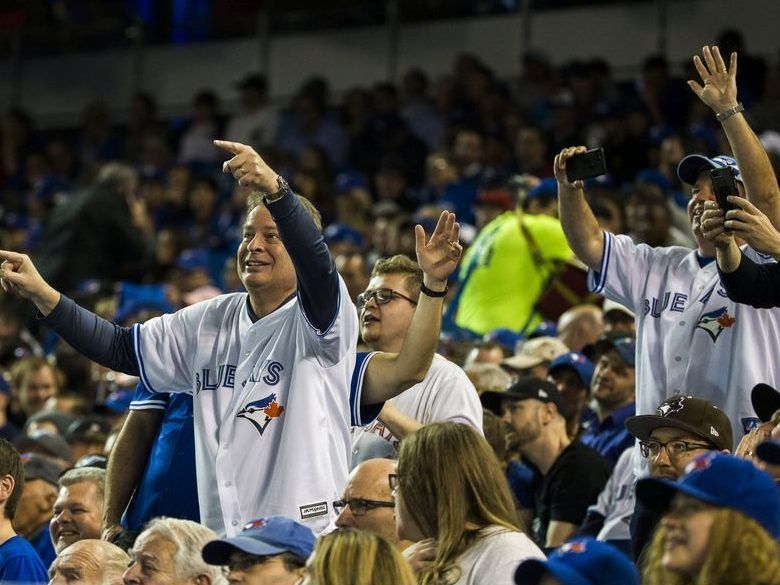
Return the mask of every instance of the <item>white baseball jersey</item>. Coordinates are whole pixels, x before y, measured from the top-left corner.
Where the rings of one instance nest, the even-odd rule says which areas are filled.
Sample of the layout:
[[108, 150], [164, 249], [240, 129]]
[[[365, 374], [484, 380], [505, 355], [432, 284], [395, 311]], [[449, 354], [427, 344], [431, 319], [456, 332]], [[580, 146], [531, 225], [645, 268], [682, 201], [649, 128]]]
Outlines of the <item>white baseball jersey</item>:
[[[465, 372], [459, 366], [435, 353], [431, 366], [424, 380], [406, 390], [390, 401], [399, 411], [424, 425], [436, 422], [456, 422], [470, 425], [482, 433], [482, 408], [477, 391]], [[356, 467], [359, 463], [372, 458], [385, 458], [396, 459], [398, 455], [399, 441], [383, 423], [376, 420], [365, 427], [353, 427], [352, 432], [352, 453], [351, 468]], [[364, 366], [356, 368], [356, 377], [361, 376], [359, 380], [353, 379], [353, 388], [359, 389], [362, 385], [362, 374], [374, 353], [359, 355], [358, 362]]]
[[246, 292], [223, 295], [133, 327], [133, 340], [142, 380], [152, 391], [189, 392], [194, 398], [196, 468], [201, 522], [221, 534], [236, 535], [246, 522], [261, 516], [282, 515], [307, 525], [317, 533], [326, 527], [333, 513], [332, 502], [339, 498], [347, 479], [350, 451], [350, 424], [359, 411], [352, 417], [350, 403], [359, 404], [360, 397], [350, 393], [350, 380], [354, 366], [358, 325], [356, 311], [343, 281], [339, 278], [340, 300], [336, 318], [327, 331], [319, 333], [308, 323], [296, 295], [270, 314], [251, 322]]
[[635, 470], [640, 464], [634, 459], [641, 456], [637, 448], [627, 448], [620, 456], [605, 487], [599, 495], [596, 503], [588, 508], [588, 512], [595, 512], [604, 517], [604, 523], [596, 538], [601, 541], [618, 540], [631, 540], [630, 523], [635, 507], [635, 487], [637, 480]]
[[[675, 394], [691, 395], [707, 399], [724, 411], [732, 421], [735, 443], [757, 420], [750, 401], [751, 390], [756, 383], [764, 382], [775, 387], [780, 381], [780, 362], [777, 358], [777, 349], [780, 345], [780, 310], [757, 309], [731, 301], [720, 283], [715, 261], [700, 267], [697, 251], [681, 247], [652, 248], [644, 244], [636, 245], [625, 235], [615, 235], [605, 232], [604, 251], [599, 273], [589, 272], [589, 284], [592, 290], [624, 305], [636, 314], [637, 347], [636, 364], [636, 415], [653, 414], [662, 401]], [[764, 263], [770, 259], [745, 246], [742, 253], [757, 262]]]

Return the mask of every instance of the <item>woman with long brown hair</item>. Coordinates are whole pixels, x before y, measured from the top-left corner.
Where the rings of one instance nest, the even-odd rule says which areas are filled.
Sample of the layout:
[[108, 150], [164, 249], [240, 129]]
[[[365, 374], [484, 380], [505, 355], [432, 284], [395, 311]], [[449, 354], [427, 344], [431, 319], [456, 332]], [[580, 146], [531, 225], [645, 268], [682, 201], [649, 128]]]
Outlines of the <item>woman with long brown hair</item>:
[[776, 540], [780, 535], [780, 495], [771, 477], [746, 460], [716, 452], [712, 452], [698, 458], [689, 464], [687, 471], [676, 483], [668, 479], [650, 478], [640, 480], [637, 485], [637, 498], [644, 506], [665, 513], [649, 548], [644, 569], [643, 585], [780, 585], [780, 559]]
[[499, 464], [488, 442], [472, 428], [456, 423], [438, 423], [428, 425], [405, 438], [401, 445], [396, 476], [390, 476], [396, 499], [396, 523], [399, 537], [417, 542], [414, 548], [430, 550], [430, 558], [417, 573], [420, 585], [500, 585], [513, 583], [514, 570], [521, 561], [531, 558], [545, 559], [543, 553], [521, 529], [516, 515], [514, 502]]

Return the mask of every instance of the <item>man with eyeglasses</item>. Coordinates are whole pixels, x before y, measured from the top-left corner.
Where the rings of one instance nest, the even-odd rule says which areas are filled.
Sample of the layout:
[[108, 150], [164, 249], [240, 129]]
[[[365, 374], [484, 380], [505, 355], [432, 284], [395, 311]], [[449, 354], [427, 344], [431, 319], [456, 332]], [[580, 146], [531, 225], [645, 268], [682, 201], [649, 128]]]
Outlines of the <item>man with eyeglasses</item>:
[[227, 578], [230, 584], [259, 585], [294, 585], [302, 579], [307, 558], [312, 554], [316, 538], [310, 529], [280, 515], [251, 521], [236, 537], [214, 540], [203, 546], [202, 557], [207, 564], [227, 567]]
[[[427, 424], [448, 421], [470, 425], [482, 432], [482, 411], [478, 395], [471, 381], [461, 368], [435, 353], [429, 370], [423, 379], [384, 404], [377, 420], [365, 427], [354, 427], [352, 433], [352, 468], [367, 459], [380, 458], [397, 459], [399, 442], [408, 434]], [[358, 298], [357, 304], [362, 339], [373, 352], [359, 353], [353, 376], [353, 387], [360, 387], [365, 384], [356, 383], [356, 376], [363, 377], [366, 370], [365, 382], [370, 383], [381, 375], [376, 358], [382, 352], [387, 355], [399, 353], [408, 333], [413, 340], [415, 333], [409, 328], [419, 299], [423, 296], [444, 297], [447, 288], [429, 289], [429, 276], [423, 272], [418, 264], [405, 256], [398, 255], [376, 262], [368, 287]]]
[[[733, 442], [733, 430], [729, 418], [724, 412], [708, 401], [700, 398], [678, 395], [667, 399], [656, 409], [656, 414], [635, 416], [626, 420], [626, 428], [639, 442], [641, 455], [647, 459], [649, 475], [675, 480], [682, 476], [688, 463], [698, 456], [708, 451], [730, 452]], [[640, 559], [660, 518], [657, 514], [637, 504], [631, 518], [631, 530], [632, 550], [635, 559]], [[633, 499], [636, 477], [626, 478], [632, 486], [630, 492]], [[627, 473], [632, 473], [633, 467], [629, 466]]]
[[407, 548], [412, 542], [399, 539], [396, 531], [395, 518], [395, 504], [388, 480], [389, 476], [395, 473], [395, 461], [388, 459], [370, 459], [361, 463], [351, 472], [341, 500], [333, 503], [334, 508], [339, 514], [335, 523], [338, 528], [355, 528], [383, 536], [401, 550]]

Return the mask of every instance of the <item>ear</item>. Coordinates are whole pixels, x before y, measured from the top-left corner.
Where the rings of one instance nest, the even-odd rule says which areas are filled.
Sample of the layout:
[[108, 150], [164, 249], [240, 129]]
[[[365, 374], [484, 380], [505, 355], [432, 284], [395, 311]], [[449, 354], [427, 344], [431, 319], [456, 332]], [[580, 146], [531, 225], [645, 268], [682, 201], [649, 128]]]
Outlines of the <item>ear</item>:
[[197, 576], [194, 578], [195, 585], [211, 585], [212, 582], [210, 576], [209, 576], [205, 574], [201, 574]]
[[12, 494], [14, 490], [15, 485], [15, 481], [12, 476], [7, 474], [0, 479], [0, 504], [5, 504]]

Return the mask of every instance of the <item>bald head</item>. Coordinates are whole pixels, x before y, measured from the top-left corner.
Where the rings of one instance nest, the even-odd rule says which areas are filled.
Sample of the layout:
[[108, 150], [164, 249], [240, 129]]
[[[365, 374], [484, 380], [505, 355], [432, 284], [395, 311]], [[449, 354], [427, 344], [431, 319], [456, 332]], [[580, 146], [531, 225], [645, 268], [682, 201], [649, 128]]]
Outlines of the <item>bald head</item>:
[[337, 518], [336, 525], [340, 528], [351, 527], [381, 535], [398, 546], [399, 542], [395, 529], [394, 507], [388, 506], [367, 506], [360, 500], [370, 500], [374, 502], [394, 503], [389, 484], [388, 475], [395, 473], [396, 462], [388, 459], [369, 459], [357, 466], [350, 475], [342, 498], [351, 503], [344, 508]]
[[587, 345], [595, 342], [604, 331], [603, 313], [601, 309], [594, 305], [580, 305], [569, 310], [562, 314], [557, 323], [558, 338], [566, 344], [570, 350], [579, 352]]
[[115, 545], [101, 540], [87, 539], [78, 541], [67, 547], [60, 553], [49, 568], [50, 583], [54, 585], [63, 585], [67, 583], [77, 582], [86, 585], [122, 585], [122, 576], [130, 561], [130, 557], [121, 549]]

